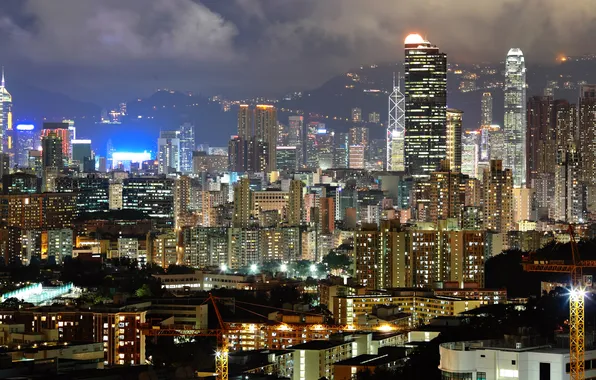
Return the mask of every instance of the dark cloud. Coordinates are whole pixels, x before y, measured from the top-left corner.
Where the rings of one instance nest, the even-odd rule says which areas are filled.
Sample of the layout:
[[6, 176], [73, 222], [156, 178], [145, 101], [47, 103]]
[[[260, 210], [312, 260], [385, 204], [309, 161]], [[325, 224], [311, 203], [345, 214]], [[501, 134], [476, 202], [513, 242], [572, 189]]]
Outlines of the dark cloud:
[[0, 0], [0, 47], [4, 63], [18, 75], [48, 87], [60, 86], [64, 90], [93, 100], [113, 95], [126, 96], [164, 86], [208, 92], [225, 92], [237, 94], [278, 93], [292, 88], [316, 85], [331, 75], [363, 63], [401, 59], [403, 38], [410, 32], [419, 32], [449, 54], [451, 61], [501, 61], [510, 47], [521, 47], [529, 62], [549, 62], [557, 53], [580, 54], [594, 51], [596, 44], [596, 14], [593, 0], [574, 0], [572, 5], [558, 0], [417, 0], [103, 0]]

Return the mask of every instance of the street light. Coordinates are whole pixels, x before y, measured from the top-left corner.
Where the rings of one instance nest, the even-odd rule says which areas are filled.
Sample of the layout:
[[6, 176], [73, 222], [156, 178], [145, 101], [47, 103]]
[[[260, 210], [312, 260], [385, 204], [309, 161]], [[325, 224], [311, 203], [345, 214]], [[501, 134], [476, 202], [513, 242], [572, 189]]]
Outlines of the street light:
[[316, 265], [312, 264], [310, 266], [310, 271], [314, 273], [315, 272], [317, 271]]
[[220, 268], [222, 272], [226, 272], [227, 270], [228, 269], [226, 264], [222, 264], [221, 263]]
[[256, 273], [258, 269], [258, 266], [256, 264], [252, 264], [250, 267], [250, 271], [253, 273]]
[[286, 264], [281, 264], [280, 269], [281, 272], [287, 272], [288, 268]]

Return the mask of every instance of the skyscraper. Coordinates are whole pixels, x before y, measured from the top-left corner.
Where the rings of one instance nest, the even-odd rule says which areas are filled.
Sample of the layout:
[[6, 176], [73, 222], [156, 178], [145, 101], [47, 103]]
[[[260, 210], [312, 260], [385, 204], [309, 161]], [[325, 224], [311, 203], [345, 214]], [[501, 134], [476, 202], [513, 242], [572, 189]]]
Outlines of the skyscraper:
[[578, 119], [578, 132], [581, 145], [580, 149], [582, 162], [583, 177], [586, 182], [591, 185], [596, 185], [596, 85], [582, 85], [580, 91]]
[[506, 147], [507, 151], [505, 164], [504, 166], [512, 170], [513, 178], [513, 183], [515, 187], [526, 187], [526, 73], [525, 62], [523, 54], [521, 50], [517, 48], [513, 48], [508, 51], [506, 62], [504, 97], [504, 130], [506, 141]]
[[533, 96], [528, 99], [527, 106], [527, 128], [526, 151], [526, 183], [531, 186], [538, 177], [540, 173], [551, 172], [555, 166], [556, 148], [556, 131], [554, 127], [553, 106], [551, 97], [543, 96]]
[[51, 131], [42, 138], [42, 166], [44, 170], [49, 167], [58, 168], [56, 169], [62, 168], [64, 164], [63, 157], [63, 149], [62, 151], [63, 143], [61, 137], [56, 133]]
[[274, 171], [276, 168], [276, 157], [275, 152], [276, 152], [278, 128], [277, 111], [275, 107], [271, 105], [257, 105], [255, 109], [255, 136], [258, 142], [261, 142], [267, 144], [267, 151], [272, 153], [269, 153], [266, 172]]
[[288, 146], [295, 146], [296, 150], [298, 165], [300, 167], [305, 164], [304, 145], [304, 120], [303, 116], [289, 116], [288, 137]]
[[35, 126], [31, 124], [20, 124], [15, 127], [15, 147], [16, 145], [14, 160], [14, 164], [23, 168], [28, 166], [28, 154], [30, 150], [38, 149], [39, 145], [39, 138], [35, 129]]
[[56, 135], [61, 139], [62, 147], [62, 158], [64, 161], [64, 165], [68, 164], [71, 151], [70, 145], [70, 141], [69, 122], [43, 122], [43, 128], [41, 132], [41, 136], [43, 137], [47, 136], [52, 133]]
[[483, 177], [483, 206], [484, 226], [486, 230], [500, 233], [504, 233], [513, 229], [513, 184], [512, 173], [510, 169], [503, 169], [501, 160], [490, 160], [490, 167], [485, 169]]
[[414, 177], [429, 177], [431, 173], [439, 167], [440, 161], [446, 158], [446, 132], [447, 58], [446, 54], [440, 52], [438, 48], [417, 34], [411, 34], [405, 40], [405, 97], [406, 101], [405, 112], [405, 149], [406, 167]]
[[462, 137], [461, 154], [462, 160], [461, 169], [461, 173], [473, 178], [479, 178], [478, 168], [479, 146], [479, 133], [476, 131], [467, 131]]
[[491, 125], [493, 120], [493, 103], [492, 94], [489, 92], [484, 92], [482, 96], [481, 105], [481, 127], [483, 127]]
[[405, 125], [405, 99], [400, 90], [400, 85], [399, 80], [396, 84], [394, 77], [393, 90], [389, 97], [387, 137], [387, 156], [386, 171], [405, 171], [404, 149]]
[[462, 129], [463, 111], [455, 109], [447, 109], [446, 148], [446, 157], [449, 162], [449, 169], [450, 171], [459, 173], [461, 171], [462, 161]]
[[161, 174], [168, 174], [180, 171], [180, 131], [161, 131], [158, 140], [158, 154], [157, 158], [158, 162], [158, 172]]
[[189, 122], [186, 122], [181, 125], [179, 129], [180, 133], [179, 135], [180, 143], [180, 171], [186, 174], [192, 173], [193, 169], [193, 152], [195, 149], [195, 129], [193, 124]]
[[[0, 153], [4, 152], [8, 148], [11, 142], [9, 140], [12, 129], [12, 96], [8, 91], [5, 86], [5, 79], [4, 70], [2, 67], [2, 75], [0, 83]], [[6, 153], [11, 153], [7, 151]]]
[[238, 136], [242, 139], [246, 140], [250, 139], [253, 135], [252, 125], [253, 115], [253, 110], [246, 104], [241, 104], [238, 113]]

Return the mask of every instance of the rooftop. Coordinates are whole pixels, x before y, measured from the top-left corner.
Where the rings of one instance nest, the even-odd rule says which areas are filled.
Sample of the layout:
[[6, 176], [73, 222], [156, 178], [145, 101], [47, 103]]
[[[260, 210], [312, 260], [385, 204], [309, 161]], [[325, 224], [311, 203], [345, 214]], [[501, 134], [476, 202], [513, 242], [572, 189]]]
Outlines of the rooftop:
[[323, 350], [328, 349], [346, 344], [352, 341], [336, 341], [318, 340], [314, 340], [309, 342], [289, 347], [289, 349], [296, 350]]

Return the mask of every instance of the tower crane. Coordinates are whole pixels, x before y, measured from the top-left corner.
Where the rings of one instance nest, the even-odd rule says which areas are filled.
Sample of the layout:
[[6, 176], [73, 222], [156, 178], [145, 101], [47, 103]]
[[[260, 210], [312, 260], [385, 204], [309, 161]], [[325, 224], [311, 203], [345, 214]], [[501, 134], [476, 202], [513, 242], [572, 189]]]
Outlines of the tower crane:
[[585, 323], [584, 306], [585, 286], [583, 276], [583, 268], [596, 268], [596, 260], [580, 260], [579, 253], [574, 231], [573, 226], [569, 225], [568, 231], [572, 254], [572, 262], [568, 264], [558, 261], [554, 262], [544, 261], [527, 261], [522, 264], [525, 271], [530, 272], [570, 273], [570, 299], [569, 303], [570, 307], [569, 327], [570, 351], [570, 380], [584, 380], [585, 376], [585, 361], [584, 357], [585, 347], [585, 338], [584, 327]]

